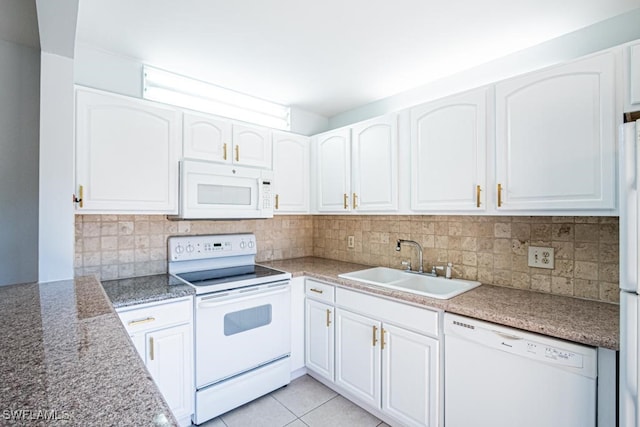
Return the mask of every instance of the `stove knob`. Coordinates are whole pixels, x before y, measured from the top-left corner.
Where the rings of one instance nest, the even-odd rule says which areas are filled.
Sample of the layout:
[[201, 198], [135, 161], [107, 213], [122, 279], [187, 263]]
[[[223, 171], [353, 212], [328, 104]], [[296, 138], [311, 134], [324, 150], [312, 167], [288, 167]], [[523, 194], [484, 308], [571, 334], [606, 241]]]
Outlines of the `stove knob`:
[[240, 247], [240, 249], [244, 249], [246, 245], [247, 244], [243, 241], [241, 241], [239, 245]]
[[248, 247], [251, 249], [254, 248], [255, 245], [253, 241], [249, 241], [248, 243]]
[[178, 254], [180, 254], [184, 252], [184, 248], [180, 245], [179, 245], [175, 247], [175, 252]]
[[190, 253], [194, 251], [194, 247], [190, 244], [188, 246], [187, 244], [186, 250], [189, 254]]

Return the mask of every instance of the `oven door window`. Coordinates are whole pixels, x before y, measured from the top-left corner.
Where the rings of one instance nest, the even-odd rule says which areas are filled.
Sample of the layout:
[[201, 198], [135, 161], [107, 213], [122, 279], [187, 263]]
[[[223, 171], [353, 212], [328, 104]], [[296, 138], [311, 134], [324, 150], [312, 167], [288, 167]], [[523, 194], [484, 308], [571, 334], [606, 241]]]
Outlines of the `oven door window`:
[[229, 313], [224, 316], [224, 335], [229, 336], [237, 334], [264, 326], [269, 325], [272, 321], [272, 308], [271, 304], [268, 304], [249, 308]]

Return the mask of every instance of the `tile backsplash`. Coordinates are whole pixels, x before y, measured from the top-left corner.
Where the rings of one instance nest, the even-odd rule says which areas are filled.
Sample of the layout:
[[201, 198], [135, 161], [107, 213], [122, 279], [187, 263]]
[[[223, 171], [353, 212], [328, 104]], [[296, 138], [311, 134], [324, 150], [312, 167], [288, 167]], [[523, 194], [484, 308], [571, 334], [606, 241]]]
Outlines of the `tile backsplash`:
[[[403, 246], [400, 252], [395, 251], [398, 238], [415, 240], [423, 246], [425, 270], [434, 265], [444, 265], [448, 262], [453, 262], [453, 277], [480, 281], [484, 283], [618, 303], [619, 261], [619, 226], [617, 217], [429, 216], [315, 216], [313, 242], [315, 256], [370, 265], [402, 268], [401, 261], [410, 259], [412, 266], [418, 266], [417, 251], [411, 246]], [[555, 268], [551, 270], [528, 267], [528, 249], [529, 245], [554, 247], [555, 251]], [[349, 235], [355, 236], [355, 247], [348, 250], [346, 242]]]
[[[255, 232], [258, 242], [257, 262], [311, 256], [315, 256], [370, 265], [402, 268], [400, 261], [410, 259], [413, 266], [417, 266], [417, 254], [414, 248], [404, 245], [400, 252], [395, 251], [397, 238], [416, 240], [424, 247], [424, 268], [453, 262], [453, 277], [480, 281], [484, 283], [618, 303], [618, 217], [418, 216], [358, 216], [336, 215], [314, 216], [279, 216], [264, 220], [215, 221], [170, 221], [163, 215], [76, 215], [75, 275], [95, 274], [103, 280], [162, 273], [166, 272], [166, 240], [168, 236], [244, 232]], [[555, 269], [551, 270], [527, 267], [527, 253], [529, 245], [554, 247], [555, 251]], [[355, 248], [347, 249], [347, 236], [355, 236]]]
[[163, 273], [167, 271], [167, 237], [174, 235], [219, 234], [224, 233], [251, 232], [255, 234], [258, 242], [257, 262], [307, 256], [313, 255], [313, 216], [280, 216], [266, 220], [200, 221], [170, 221], [163, 215], [75, 215], [75, 275], [95, 275], [104, 280]]

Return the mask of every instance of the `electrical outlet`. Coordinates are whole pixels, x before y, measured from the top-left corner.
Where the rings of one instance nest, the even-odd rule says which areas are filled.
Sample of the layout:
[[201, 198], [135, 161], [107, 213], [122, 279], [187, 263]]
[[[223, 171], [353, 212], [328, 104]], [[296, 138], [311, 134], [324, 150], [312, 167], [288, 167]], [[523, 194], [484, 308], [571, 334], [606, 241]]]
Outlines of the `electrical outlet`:
[[355, 237], [351, 235], [349, 237], [348, 235], [347, 246], [347, 247], [351, 249], [355, 248]]
[[550, 269], [554, 269], [554, 249], [550, 247], [540, 247], [530, 246], [528, 250], [528, 265], [532, 267]]

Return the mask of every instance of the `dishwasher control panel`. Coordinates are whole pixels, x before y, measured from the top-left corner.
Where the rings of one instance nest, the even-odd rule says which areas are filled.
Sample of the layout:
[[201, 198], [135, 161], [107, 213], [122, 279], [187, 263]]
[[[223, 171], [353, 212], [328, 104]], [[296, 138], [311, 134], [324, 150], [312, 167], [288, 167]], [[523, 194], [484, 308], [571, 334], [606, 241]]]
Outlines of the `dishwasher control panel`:
[[529, 341], [526, 341], [526, 350], [528, 354], [533, 355], [535, 359], [538, 359], [568, 367], [583, 368], [583, 355], [574, 352]]

